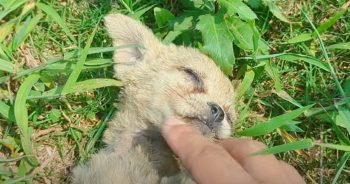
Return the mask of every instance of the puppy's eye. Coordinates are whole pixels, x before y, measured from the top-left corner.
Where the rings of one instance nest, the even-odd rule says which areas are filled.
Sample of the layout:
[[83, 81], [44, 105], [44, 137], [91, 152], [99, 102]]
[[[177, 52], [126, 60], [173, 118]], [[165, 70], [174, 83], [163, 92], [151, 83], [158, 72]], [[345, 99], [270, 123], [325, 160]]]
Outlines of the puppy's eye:
[[191, 77], [191, 79], [195, 85], [195, 87], [196, 91], [200, 92], [204, 92], [204, 85], [203, 81], [197, 73], [193, 70], [189, 68], [181, 68], [181, 70], [185, 72], [187, 75]]

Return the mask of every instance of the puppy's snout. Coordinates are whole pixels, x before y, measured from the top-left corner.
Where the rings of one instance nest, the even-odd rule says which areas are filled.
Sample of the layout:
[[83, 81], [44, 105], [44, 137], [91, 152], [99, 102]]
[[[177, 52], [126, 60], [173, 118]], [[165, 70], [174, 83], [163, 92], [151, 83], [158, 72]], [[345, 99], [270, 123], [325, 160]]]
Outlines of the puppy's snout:
[[209, 102], [208, 104], [211, 110], [211, 115], [212, 119], [211, 117], [212, 122], [221, 122], [224, 118], [224, 112], [221, 107], [217, 104], [212, 102]]

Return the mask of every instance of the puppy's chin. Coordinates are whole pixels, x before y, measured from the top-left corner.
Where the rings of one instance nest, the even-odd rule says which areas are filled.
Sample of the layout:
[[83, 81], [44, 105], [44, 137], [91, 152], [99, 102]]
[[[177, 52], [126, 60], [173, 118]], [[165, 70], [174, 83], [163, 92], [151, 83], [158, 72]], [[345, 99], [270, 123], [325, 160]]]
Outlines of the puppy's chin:
[[219, 123], [221, 124], [217, 126], [213, 129], [211, 129], [203, 122], [195, 119], [191, 119], [183, 118], [185, 119], [180, 119], [183, 121], [189, 124], [190, 124], [200, 131], [202, 134], [204, 136], [209, 138], [222, 139], [230, 137], [231, 133], [231, 126], [227, 120], [223, 120], [223, 121]]

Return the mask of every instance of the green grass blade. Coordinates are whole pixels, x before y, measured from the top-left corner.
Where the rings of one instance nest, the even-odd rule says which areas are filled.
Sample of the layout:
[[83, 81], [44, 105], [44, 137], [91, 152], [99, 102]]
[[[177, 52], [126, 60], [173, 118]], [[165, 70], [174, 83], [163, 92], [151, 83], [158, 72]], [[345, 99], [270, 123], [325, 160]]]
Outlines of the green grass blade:
[[291, 44], [303, 42], [310, 40], [314, 37], [313, 36], [311, 33], [303, 33], [299, 35], [294, 37], [287, 40], [286, 43]]
[[246, 71], [245, 75], [242, 82], [239, 86], [236, 93], [236, 99], [239, 100], [245, 93], [249, 88], [251, 85], [254, 79], [255, 73], [252, 69], [248, 69], [248, 71]]
[[5, 71], [10, 73], [14, 73], [14, 64], [8, 61], [1, 59], [0, 60], [0, 71]]
[[276, 57], [283, 60], [294, 62], [300, 60], [310, 64], [318, 67], [328, 72], [330, 72], [330, 70], [328, 66], [324, 63], [322, 61], [310, 56], [298, 54], [294, 54], [290, 53], [291, 54], [285, 53], [287, 54], [284, 54]]
[[15, 162], [20, 160], [24, 158], [26, 158], [26, 156], [21, 156], [14, 158], [10, 158], [8, 159], [0, 157], [0, 165], [2, 163], [6, 163]]
[[280, 145], [265, 149], [266, 150], [259, 151], [255, 153], [252, 154], [254, 155], [259, 155], [274, 154], [281, 153], [294, 150], [306, 149], [310, 148], [314, 146], [313, 141], [310, 139], [304, 139], [299, 141], [298, 141], [281, 145]]
[[32, 19], [29, 15], [27, 18], [25, 22], [21, 27], [18, 32], [17, 31], [14, 38], [12, 41], [12, 50], [15, 51], [25, 40], [28, 36], [29, 34], [35, 27], [42, 17], [43, 15], [41, 14], [39, 14], [33, 17]]
[[[321, 34], [325, 32], [336, 23], [339, 19], [343, 17], [343, 16], [347, 11], [348, 4], [343, 4], [345, 5], [331, 17], [318, 26], [316, 30], [317, 30], [318, 34]], [[297, 36], [288, 40], [287, 41], [288, 44], [290, 44], [302, 42], [307, 41], [313, 39], [317, 34], [315, 30], [314, 32], [310, 33], [304, 33]]]
[[[311, 26], [315, 32], [319, 41], [319, 42], [321, 46], [322, 51], [328, 65], [328, 67], [330, 70], [330, 72], [342, 97], [345, 98], [347, 97], [339, 81], [335, 71], [331, 63], [327, 52], [323, 42], [318, 31], [314, 25], [309, 17], [303, 9], [302, 12], [305, 17], [306, 17]], [[350, 108], [350, 105], [348, 105], [349, 106]]]
[[296, 61], [300, 60], [310, 64], [318, 67], [328, 72], [331, 72], [330, 66], [326, 64], [328, 63], [324, 63], [320, 60], [311, 56], [293, 53], [276, 53], [278, 54], [261, 55], [236, 58], [236, 60], [262, 60], [266, 59], [277, 58], [288, 61], [293, 62], [297, 64], [300, 64]]
[[350, 146], [344, 145], [331, 144], [327, 143], [322, 143], [314, 142], [314, 144], [322, 147], [333, 149], [347, 152], [350, 152]]
[[15, 18], [5, 23], [0, 26], [0, 42], [4, 42], [3, 41], [12, 30], [15, 23], [17, 19], [15, 19]]
[[32, 74], [26, 78], [20, 87], [17, 93], [14, 105], [14, 112], [16, 123], [20, 131], [21, 137], [21, 141], [23, 149], [28, 158], [33, 165], [37, 165], [39, 163], [33, 155], [32, 144], [30, 139], [31, 135], [31, 131], [28, 127], [28, 112], [26, 106], [26, 101], [30, 91], [31, 91], [32, 86], [39, 80], [40, 76], [39, 74]]
[[82, 51], [77, 63], [77, 65], [75, 69], [70, 75], [64, 87], [63, 88], [62, 93], [67, 93], [67, 91], [71, 90], [71, 89], [73, 85], [77, 80], [82, 70], [88, 54], [89, 49], [95, 35], [97, 28], [98, 24], [97, 24], [92, 34], [88, 40], [88, 41], [86, 45]]
[[329, 49], [335, 49], [346, 50], [350, 50], [350, 42], [345, 42], [347, 43], [340, 43], [328, 46], [328, 47], [325, 48]]
[[48, 98], [55, 98], [63, 96], [72, 93], [78, 93], [96, 89], [100, 88], [113, 86], [118, 87], [122, 86], [122, 82], [114, 79], [98, 78], [97, 79], [93, 79], [77, 82], [73, 85], [73, 87], [64, 93], [62, 91], [62, 87], [58, 87], [51, 90], [43, 93], [42, 95], [36, 96], [32, 96], [28, 97], [29, 99]]
[[278, 91], [279, 92], [275, 91], [272, 91], [281, 98], [291, 103], [300, 108], [303, 107], [302, 105], [289, 95], [286, 91], [282, 90]]
[[267, 61], [263, 61], [265, 62], [265, 66], [264, 68], [267, 73], [274, 81], [274, 86], [276, 91], [281, 91], [282, 89], [282, 83], [280, 79], [281, 78], [277, 67], [271, 60], [265, 60]]
[[1, 20], [7, 15], [11, 12], [15, 10], [25, 3], [28, 0], [14, 0], [16, 1], [12, 1], [11, 5], [8, 5], [10, 6], [0, 12], [0, 20]]
[[55, 10], [54, 8], [48, 5], [38, 2], [36, 5], [39, 9], [46, 13], [49, 17], [59, 25], [71, 40], [75, 43], [76, 41], [65, 22]]
[[350, 134], [350, 110], [344, 107], [340, 106], [336, 107], [338, 108], [338, 112], [341, 119], [343, 120], [344, 124], [345, 127], [348, 132], [349, 136]]
[[103, 131], [106, 127], [107, 126], [107, 122], [111, 119], [112, 116], [115, 111], [115, 108], [111, 108], [113, 109], [110, 109], [106, 116], [103, 119], [98, 127], [97, 131], [96, 129], [91, 139], [89, 139], [89, 140], [85, 147], [83, 155], [85, 156], [83, 157], [87, 157], [89, 153], [90, 153], [92, 149], [95, 145], [98, 140], [102, 137]]
[[271, 132], [280, 127], [286, 124], [290, 121], [302, 114], [305, 111], [312, 107], [314, 105], [309, 105], [292, 111], [276, 117], [271, 118], [271, 119], [264, 123], [260, 123], [253, 127], [245, 129], [245, 130], [238, 132], [237, 131], [237, 135], [244, 136], [257, 136], [264, 135]]
[[6, 104], [2, 101], [0, 101], [0, 115], [2, 116], [8, 120], [13, 121], [11, 122], [15, 122], [15, 118], [13, 112], [11, 111], [11, 107]]
[[100, 88], [111, 86], [122, 86], [122, 82], [119, 81], [114, 79], [107, 79], [99, 78], [101, 79], [96, 78], [98, 79], [93, 79], [77, 82], [74, 84], [72, 88], [69, 88], [66, 92], [65, 90], [65, 94], [72, 93], [78, 93], [87, 91]]
[[340, 160], [340, 161], [337, 166], [336, 170], [336, 174], [333, 179], [332, 182], [332, 184], [336, 184], [338, 179], [346, 164], [350, 157], [350, 152], [346, 152], [348, 153], [344, 153]]

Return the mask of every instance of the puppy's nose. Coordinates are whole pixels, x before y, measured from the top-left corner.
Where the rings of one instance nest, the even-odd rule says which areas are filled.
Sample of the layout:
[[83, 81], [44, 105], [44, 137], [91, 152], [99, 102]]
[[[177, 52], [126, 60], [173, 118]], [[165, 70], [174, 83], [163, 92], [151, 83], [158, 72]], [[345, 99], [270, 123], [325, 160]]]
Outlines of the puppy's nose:
[[224, 118], [224, 112], [221, 107], [217, 104], [212, 102], [208, 102], [208, 106], [209, 105], [211, 110], [212, 122], [221, 122]]

